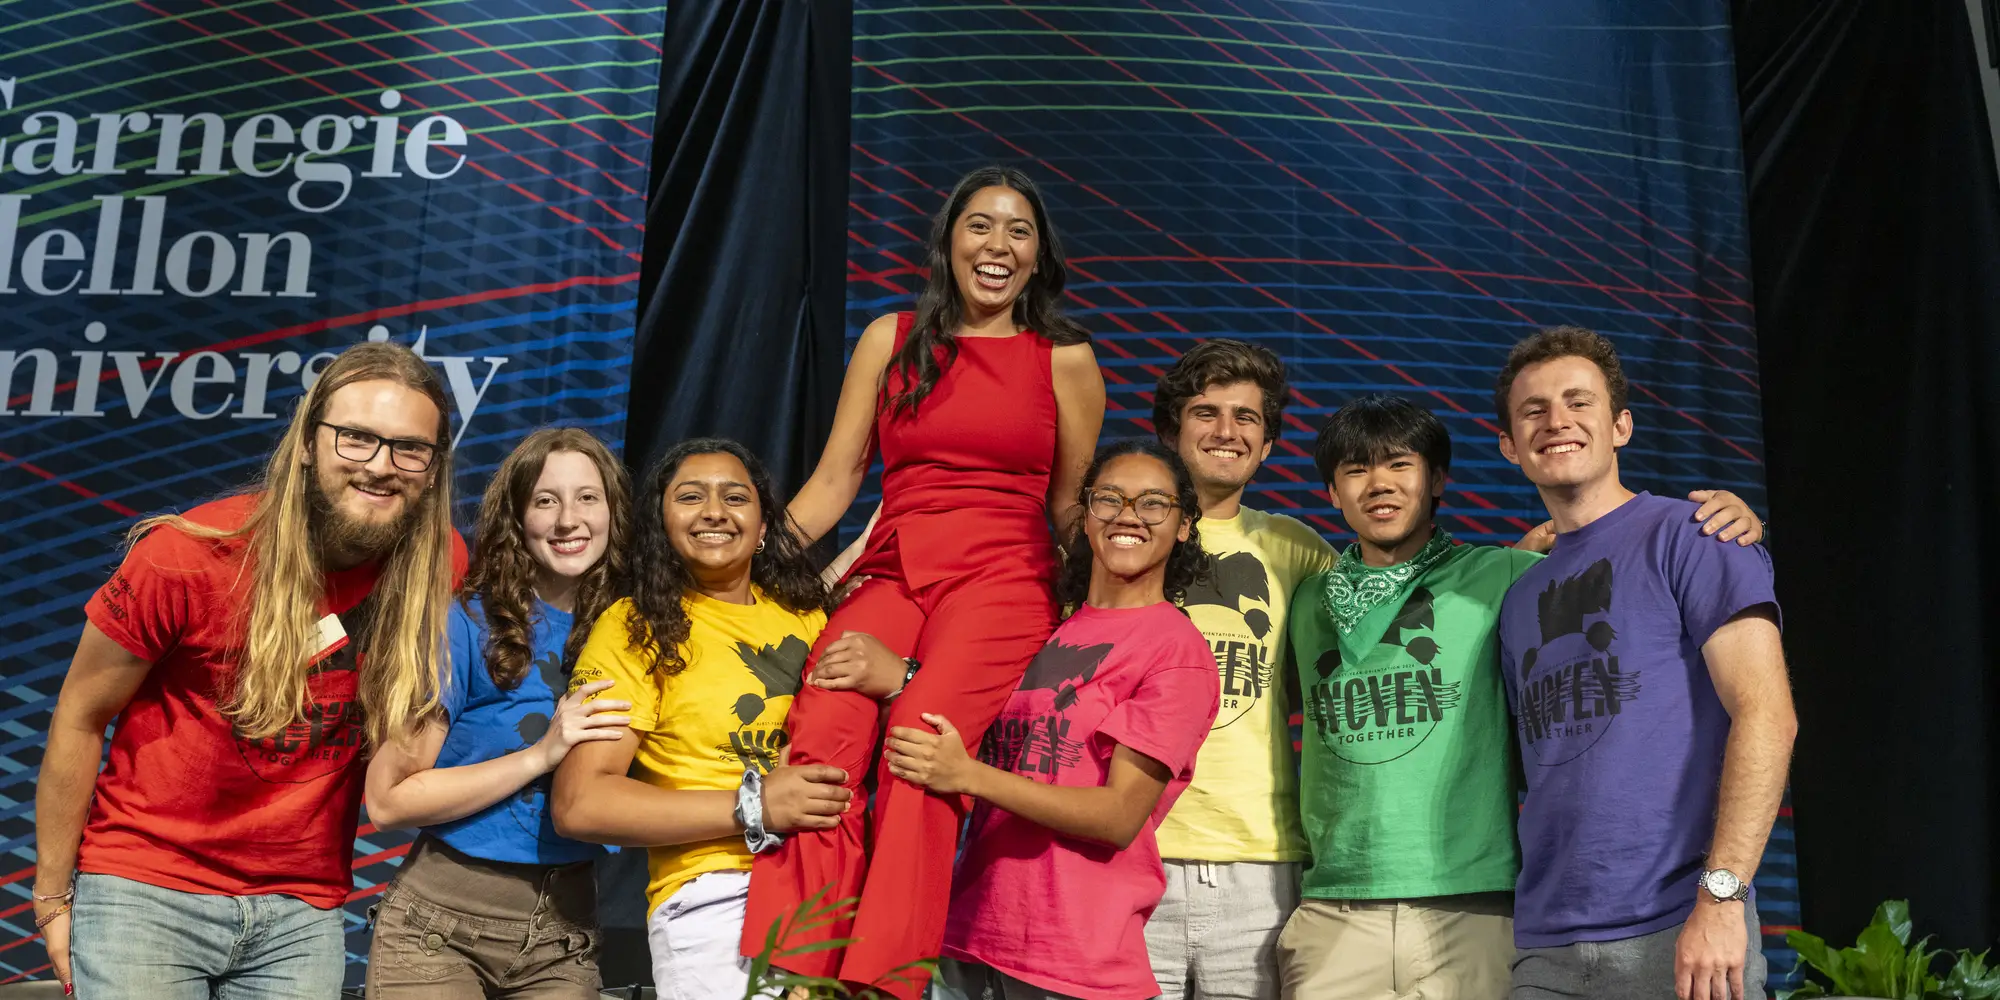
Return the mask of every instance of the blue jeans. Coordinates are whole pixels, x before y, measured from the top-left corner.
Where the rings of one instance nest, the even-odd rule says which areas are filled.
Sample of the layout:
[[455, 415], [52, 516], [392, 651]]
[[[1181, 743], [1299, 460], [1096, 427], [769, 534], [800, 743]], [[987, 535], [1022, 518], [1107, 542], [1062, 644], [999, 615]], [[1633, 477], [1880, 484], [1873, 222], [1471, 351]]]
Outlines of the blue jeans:
[[[1525, 948], [1517, 951], [1512, 967], [1511, 1000], [1675, 1000], [1675, 962], [1678, 938], [1684, 925], [1677, 925], [1648, 935], [1606, 942], [1582, 942], [1555, 948]], [[1768, 969], [1761, 945], [1760, 919], [1753, 901], [1744, 903], [1748, 934], [1743, 996], [1736, 1000], [1765, 1000]]]
[[186, 893], [108, 875], [78, 874], [75, 885], [71, 956], [76, 1000], [338, 1000], [346, 968], [342, 911], [317, 909], [295, 898], [278, 895], [229, 896]]

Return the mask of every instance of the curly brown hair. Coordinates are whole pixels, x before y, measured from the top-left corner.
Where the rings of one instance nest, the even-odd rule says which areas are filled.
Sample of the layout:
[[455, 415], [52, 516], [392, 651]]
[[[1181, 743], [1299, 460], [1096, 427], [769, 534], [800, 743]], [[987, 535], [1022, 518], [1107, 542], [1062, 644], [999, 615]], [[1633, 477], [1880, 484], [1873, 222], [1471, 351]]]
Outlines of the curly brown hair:
[[1563, 325], [1542, 330], [1521, 340], [1512, 348], [1498, 377], [1494, 397], [1495, 412], [1502, 432], [1512, 434], [1510, 398], [1512, 385], [1522, 370], [1535, 364], [1564, 357], [1580, 357], [1595, 364], [1603, 374], [1609, 391], [1611, 412], [1614, 416], [1628, 408], [1628, 386], [1617, 351], [1608, 338], [1596, 332], [1573, 325]]
[[753, 584], [778, 605], [795, 613], [827, 609], [828, 592], [762, 463], [742, 444], [723, 438], [700, 438], [683, 441], [665, 453], [649, 468], [639, 495], [632, 562], [631, 599], [626, 615], [630, 651], [650, 659], [651, 669], [663, 679], [686, 669], [681, 649], [690, 637], [691, 625], [684, 598], [695, 589], [694, 578], [668, 535], [663, 514], [666, 492], [684, 460], [697, 455], [728, 454], [742, 463], [757, 495], [765, 531], [763, 549], [751, 558], [750, 575]]
[[574, 427], [543, 428], [529, 434], [501, 464], [489, 483], [480, 505], [474, 549], [460, 600], [469, 608], [472, 595], [480, 598], [486, 629], [485, 659], [494, 685], [505, 691], [520, 685], [532, 664], [533, 583], [536, 567], [527, 547], [522, 520], [549, 455], [559, 452], [575, 452], [590, 458], [603, 479], [611, 526], [605, 554], [579, 579], [570, 633], [564, 644], [562, 663], [565, 673], [572, 668], [598, 616], [618, 597], [626, 582], [626, 555], [631, 517], [630, 483], [624, 470], [605, 445], [589, 432]]
[[1281, 358], [1267, 348], [1232, 339], [1216, 338], [1201, 342], [1186, 352], [1159, 378], [1154, 391], [1153, 423], [1161, 440], [1173, 447], [1180, 429], [1181, 414], [1188, 402], [1215, 386], [1247, 381], [1257, 384], [1262, 393], [1262, 410], [1268, 440], [1275, 440], [1290, 392]]

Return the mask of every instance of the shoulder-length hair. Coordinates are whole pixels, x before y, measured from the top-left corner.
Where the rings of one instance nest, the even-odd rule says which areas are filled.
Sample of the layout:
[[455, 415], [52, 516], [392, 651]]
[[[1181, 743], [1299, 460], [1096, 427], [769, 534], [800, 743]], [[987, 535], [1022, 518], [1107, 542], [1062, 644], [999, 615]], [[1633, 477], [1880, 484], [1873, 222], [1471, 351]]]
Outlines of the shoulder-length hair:
[[290, 423], [267, 462], [253, 511], [240, 527], [229, 531], [201, 525], [174, 514], [146, 518], [131, 529], [133, 540], [158, 527], [169, 527], [199, 539], [245, 539], [249, 594], [237, 624], [238, 663], [221, 709], [242, 737], [253, 740], [274, 737], [306, 717], [309, 666], [318, 646], [324, 570], [309, 524], [316, 469], [310, 462], [315, 433], [332, 397], [345, 386], [368, 381], [392, 381], [421, 393], [437, 407], [436, 454], [409, 530], [382, 559], [373, 592], [371, 625], [358, 640], [360, 698], [370, 745], [407, 738], [439, 702], [436, 657], [443, 644], [453, 581], [449, 405], [438, 373], [407, 347], [389, 342], [368, 342], [348, 348], [330, 363], [295, 406]]
[[485, 663], [495, 685], [505, 691], [520, 685], [532, 665], [532, 622], [536, 565], [527, 548], [523, 519], [549, 455], [561, 452], [581, 453], [595, 465], [604, 483], [604, 498], [611, 522], [603, 556], [578, 579], [570, 634], [564, 644], [562, 662], [565, 673], [572, 669], [595, 620], [623, 592], [626, 576], [626, 551], [630, 534], [631, 494], [627, 472], [600, 440], [580, 427], [542, 428], [531, 433], [504, 459], [487, 486], [480, 507], [474, 548], [461, 600], [479, 597], [486, 627]]
[[1178, 454], [1152, 439], [1125, 439], [1104, 444], [1097, 452], [1082, 481], [1078, 500], [1086, 508], [1072, 530], [1068, 544], [1063, 547], [1063, 562], [1059, 570], [1056, 588], [1058, 603], [1068, 614], [1082, 605], [1088, 594], [1094, 560], [1092, 549], [1083, 534], [1091, 517], [1084, 496], [1095, 486], [1103, 468], [1113, 460], [1130, 455], [1144, 455], [1163, 463], [1175, 482], [1175, 496], [1181, 516], [1189, 526], [1188, 539], [1175, 541], [1165, 565], [1164, 593], [1166, 600], [1178, 605], [1184, 601], [1188, 587], [1209, 573], [1201, 545], [1198, 524], [1201, 517], [1199, 501], [1189, 470]]
[[[903, 346], [894, 355], [889, 369], [902, 373], [902, 389], [889, 401], [894, 412], [915, 411], [956, 358], [958, 349], [955, 333], [964, 321], [964, 302], [951, 264], [955, 226], [972, 197], [984, 187], [1005, 187], [1020, 193], [1032, 209], [1038, 240], [1036, 267], [1013, 306], [1013, 322], [1060, 346], [1089, 341], [1089, 333], [1062, 313], [1059, 302], [1067, 280], [1066, 256], [1037, 186], [1022, 171], [1010, 167], [988, 166], [971, 171], [959, 181], [946, 205], [934, 216], [927, 244], [928, 281], [917, 299], [912, 325]], [[937, 356], [942, 347], [942, 364]]]
[[663, 679], [685, 670], [682, 648], [689, 638], [691, 623], [683, 600], [695, 588], [695, 580], [679, 552], [673, 547], [664, 520], [665, 497], [682, 462], [697, 455], [728, 454], [742, 463], [757, 495], [765, 531], [763, 549], [751, 558], [750, 580], [769, 599], [796, 614], [826, 609], [829, 594], [800, 539], [784, 504], [775, 493], [765, 467], [748, 449], [731, 439], [699, 438], [678, 443], [651, 466], [639, 491], [635, 514], [634, 551], [630, 562], [631, 598], [626, 617], [631, 652], [650, 658], [652, 670]]

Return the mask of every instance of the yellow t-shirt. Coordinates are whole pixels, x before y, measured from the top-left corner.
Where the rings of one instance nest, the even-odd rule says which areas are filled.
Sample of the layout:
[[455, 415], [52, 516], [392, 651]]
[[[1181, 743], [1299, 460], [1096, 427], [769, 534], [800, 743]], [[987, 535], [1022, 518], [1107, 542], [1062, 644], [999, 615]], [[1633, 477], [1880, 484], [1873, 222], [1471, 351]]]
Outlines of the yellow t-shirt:
[[1162, 858], [1219, 862], [1285, 862], [1306, 860], [1309, 853], [1301, 828], [1297, 800], [1297, 768], [1288, 726], [1284, 671], [1288, 612], [1293, 591], [1301, 581], [1332, 566], [1337, 553], [1307, 525], [1287, 516], [1242, 508], [1235, 519], [1198, 521], [1201, 544], [1211, 560], [1210, 579], [1191, 588], [1183, 605], [1214, 653], [1222, 686], [1220, 711], [1199, 753], [1193, 779], [1157, 830]]
[[[734, 791], [748, 765], [770, 772], [789, 739], [784, 725], [810, 649], [826, 624], [824, 612], [793, 613], [756, 591], [753, 605], [737, 605], [696, 594], [684, 598], [691, 623], [689, 638], [681, 650], [687, 668], [664, 680], [652, 672], [649, 659], [632, 650], [626, 618], [631, 601], [622, 598], [599, 616], [571, 678], [571, 689], [605, 678], [615, 683], [597, 698], [631, 700], [631, 727], [640, 737], [631, 774], [633, 778], [664, 789]], [[749, 870], [753, 858], [740, 835], [708, 841], [648, 849], [648, 913], [694, 877], [713, 871]]]

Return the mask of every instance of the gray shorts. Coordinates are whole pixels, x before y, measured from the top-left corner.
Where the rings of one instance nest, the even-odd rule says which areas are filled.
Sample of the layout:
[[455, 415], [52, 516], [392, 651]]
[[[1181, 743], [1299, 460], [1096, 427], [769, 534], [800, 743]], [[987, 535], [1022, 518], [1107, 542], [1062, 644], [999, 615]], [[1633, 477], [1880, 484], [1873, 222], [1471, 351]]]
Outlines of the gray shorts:
[[[1676, 947], [1681, 924], [1647, 935], [1614, 941], [1582, 942], [1555, 948], [1531, 948], [1518, 950], [1511, 969], [1511, 1000], [1674, 1000]], [[1762, 952], [1760, 919], [1753, 904], [1744, 904], [1748, 937], [1743, 1000], [1766, 1000], [1767, 963]]]

